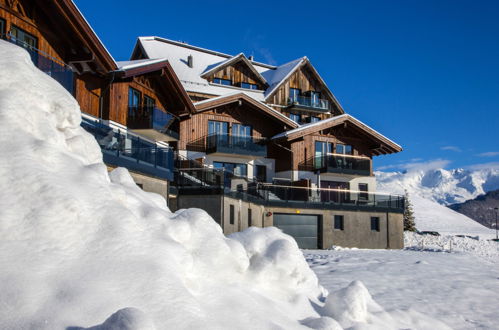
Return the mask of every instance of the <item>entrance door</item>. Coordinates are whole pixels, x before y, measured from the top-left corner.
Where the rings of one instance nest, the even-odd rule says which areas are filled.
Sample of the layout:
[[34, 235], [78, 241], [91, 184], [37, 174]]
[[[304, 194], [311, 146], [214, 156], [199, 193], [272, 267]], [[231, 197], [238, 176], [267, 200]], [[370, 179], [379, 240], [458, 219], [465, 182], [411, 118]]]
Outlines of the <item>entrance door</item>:
[[273, 225], [294, 238], [298, 244], [299, 247], [303, 249], [315, 249], [319, 248], [319, 216], [317, 215], [287, 214], [283, 213], [275, 213], [273, 217]]

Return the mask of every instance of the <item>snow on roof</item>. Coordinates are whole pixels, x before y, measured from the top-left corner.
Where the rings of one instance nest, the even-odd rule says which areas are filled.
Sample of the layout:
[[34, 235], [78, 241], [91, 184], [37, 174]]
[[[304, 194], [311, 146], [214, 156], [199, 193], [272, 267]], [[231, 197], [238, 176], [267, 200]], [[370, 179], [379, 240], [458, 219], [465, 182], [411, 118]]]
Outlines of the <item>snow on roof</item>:
[[126, 61], [117, 61], [116, 63], [119, 71], [124, 70], [129, 70], [135, 68], [141, 67], [157, 63], [168, 60], [165, 58], [160, 58], [158, 59], [145, 59]]
[[296, 70], [296, 68], [302, 64], [305, 58], [300, 58], [282, 65], [278, 67], [274, 70], [268, 70], [262, 73], [262, 74], [267, 81], [269, 86], [265, 93], [265, 97], [271, 94], [288, 78], [290, 74]]
[[312, 127], [317, 126], [323, 125], [328, 123], [332, 123], [341, 119], [346, 119], [350, 120], [355, 123], [357, 123], [372, 131], [380, 137], [384, 139], [402, 149], [402, 147], [375, 130], [370, 127], [354, 117], [348, 114], [341, 114], [343, 115], [336, 116], [313, 123], [304, 124], [297, 128], [283, 132], [272, 137], [272, 139], [277, 139], [288, 136], [295, 133]]
[[258, 72], [249, 60], [243, 53], [239, 53], [239, 54], [219, 63], [216, 63], [210, 66], [209, 65], [204, 73], [203, 71], [202, 77], [206, 77], [216, 72], [222, 68], [230, 64], [235, 63], [239, 61], [243, 61], [254, 74], [265, 84], [267, 83], [266, 79]]

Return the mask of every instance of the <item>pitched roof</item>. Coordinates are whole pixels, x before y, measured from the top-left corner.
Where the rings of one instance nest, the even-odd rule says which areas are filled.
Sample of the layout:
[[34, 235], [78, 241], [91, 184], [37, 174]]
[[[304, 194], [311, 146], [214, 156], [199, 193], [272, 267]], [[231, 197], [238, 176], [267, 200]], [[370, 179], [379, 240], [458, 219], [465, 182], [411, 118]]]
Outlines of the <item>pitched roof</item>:
[[299, 125], [295, 122], [289, 118], [260, 101], [255, 100], [255, 99], [243, 92], [232, 92], [232, 93], [217, 97], [201, 101], [194, 103], [197, 112], [205, 111], [217, 107], [238, 102], [245, 102], [250, 105], [263, 112], [275, 119], [283, 123], [290, 128], [297, 128]]
[[161, 58], [163, 59], [147, 59], [127, 61], [120, 61], [116, 62], [118, 67], [119, 68], [113, 72], [120, 74], [118, 75], [123, 78], [129, 77], [156, 71], [162, 69], [168, 63], [167, 59]]
[[267, 81], [255, 68], [249, 60], [243, 53], [239, 53], [239, 54], [217, 64], [214, 64], [208, 67], [207, 67], [206, 71], [201, 74], [201, 77], [206, 78], [228, 66], [232, 65], [238, 62], [243, 62], [253, 73], [259, 79], [262, 84], [267, 85]]
[[358, 128], [375, 140], [379, 142], [382, 145], [374, 153], [381, 154], [385, 154], [394, 153], [402, 151], [402, 147], [352, 116], [347, 114], [343, 114], [338, 116], [333, 117], [313, 123], [302, 125], [300, 127], [284, 132], [272, 137], [273, 140], [279, 140], [281, 139], [292, 140], [329, 128], [342, 124], [346, 122]]

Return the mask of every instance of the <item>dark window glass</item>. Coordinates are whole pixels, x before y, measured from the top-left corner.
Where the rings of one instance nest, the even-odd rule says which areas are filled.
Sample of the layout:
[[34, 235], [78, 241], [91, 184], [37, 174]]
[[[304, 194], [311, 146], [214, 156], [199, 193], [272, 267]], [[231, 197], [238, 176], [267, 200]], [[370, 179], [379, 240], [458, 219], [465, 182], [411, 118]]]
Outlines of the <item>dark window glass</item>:
[[332, 152], [332, 144], [327, 142], [317, 141], [315, 141], [315, 147], [314, 164], [316, 169], [326, 166], [327, 162], [327, 155]]
[[155, 100], [152, 98], [148, 96], [144, 95], [144, 104], [145, 108], [149, 109], [153, 109], [155, 106]]
[[290, 88], [289, 91], [289, 97], [291, 101], [297, 101], [299, 97], [301, 94], [301, 90], [299, 89], [294, 88]]
[[342, 215], [335, 215], [334, 218], [334, 229], [337, 230], [344, 230], [344, 216]]
[[251, 227], [252, 225], [252, 209], [250, 208], [248, 208], [248, 227]]
[[252, 133], [252, 129], [251, 126], [247, 125], [237, 124], [233, 124], [232, 127], [232, 135], [234, 136], [251, 137]]
[[218, 162], [213, 162], [214, 169], [215, 168], [224, 168], [226, 172], [231, 173], [237, 176], [247, 176], [247, 165], [245, 164], [232, 163]]
[[141, 103], [141, 93], [137, 90], [134, 89], [130, 87], [129, 90], [128, 108], [129, 113], [129, 117], [133, 118], [138, 116], [139, 112], [139, 108]]
[[313, 123], [320, 121], [320, 118], [318, 117], [311, 116], [310, 118], [310, 122]]
[[226, 85], [232, 85], [232, 81], [227, 79], [215, 78], [213, 79], [213, 83], [217, 84]]
[[211, 135], [228, 135], [228, 122], [212, 121], [208, 121], [208, 134]]
[[27, 48], [37, 48], [37, 39], [36, 37], [21, 29], [15, 26], [11, 26], [11, 34], [14, 41], [20, 45], [21, 45]]
[[235, 214], [235, 212], [234, 205], [230, 205], [230, 215], [229, 213], [230, 218], [229, 221], [230, 219], [230, 224], [234, 224]]
[[379, 217], [371, 217], [371, 230], [374, 231], [380, 231], [380, 221]]
[[312, 91], [310, 92], [311, 104], [313, 106], [318, 106], [320, 102], [320, 93], [318, 92]]
[[301, 115], [299, 114], [290, 114], [289, 116], [291, 120], [295, 121], [296, 123], [300, 123], [301, 121]]
[[336, 153], [339, 154], [346, 154], [351, 155], [353, 150], [352, 146], [350, 145], [341, 144], [337, 144], [336, 147]]
[[256, 165], [256, 177], [259, 182], [266, 182], [266, 166], [264, 165]]
[[359, 183], [358, 188], [359, 186], [359, 200], [367, 200], [368, 198], [368, 184], [364, 183]]
[[5, 36], [5, 20], [4, 20], [0, 18], [0, 38], [4, 38]]
[[248, 83], [244, 82], [241, 82], [241, 87], [247, 89], [257, 90], [258, 88], [259, 87], [255, 84]]

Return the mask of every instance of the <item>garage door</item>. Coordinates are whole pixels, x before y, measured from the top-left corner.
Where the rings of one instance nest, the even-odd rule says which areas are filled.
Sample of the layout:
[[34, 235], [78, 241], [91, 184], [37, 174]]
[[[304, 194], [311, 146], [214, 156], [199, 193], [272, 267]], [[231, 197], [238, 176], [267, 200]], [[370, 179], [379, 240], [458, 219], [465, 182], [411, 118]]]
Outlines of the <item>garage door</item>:
[[300, 248], [307, 249], [318, 249], [319, 216], [315, 215], [289, 214], [275, 213], [273, 219], [274, 226], [280, 228], [285, 233], [295, 238]]

